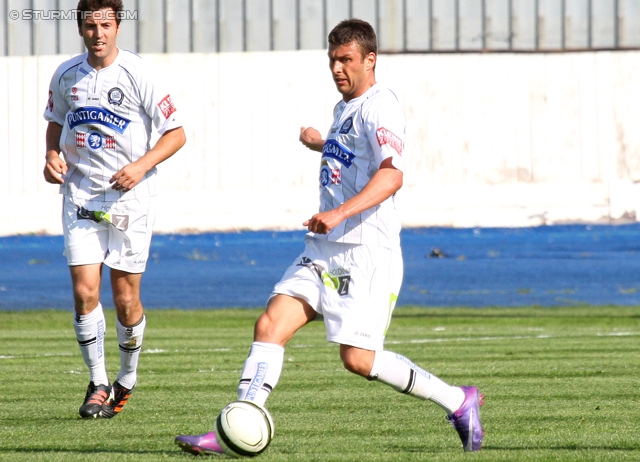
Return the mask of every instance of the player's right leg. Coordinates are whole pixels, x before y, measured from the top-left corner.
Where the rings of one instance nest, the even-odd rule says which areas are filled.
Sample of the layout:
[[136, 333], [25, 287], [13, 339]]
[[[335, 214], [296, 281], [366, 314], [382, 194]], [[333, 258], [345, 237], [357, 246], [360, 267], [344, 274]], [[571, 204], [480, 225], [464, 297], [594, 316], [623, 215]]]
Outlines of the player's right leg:
[[284, 360], [284, 346], [302, 326], [315, 319], [316, 313], [306, 301], [289, 295], [277, 294], [270, 299], [267, 308], [257, 321], [255, 326], [254, 339], [249, 355], [244, 364], [238, 387], [238, 399], [254, 402], [263, 407], [267, 399], [279, 380]]
[[[313, 269], [297, 263], [304, 260], [300, 259], [291, 265], [275, 288], [266, 310], [257, 321], [254, 330], [254, 340], [249, 355], [244, 364], [238, 387], [238, 399], [251, 401], [259, 405], [263, 406], [279, 379], [284, 361], [284, 346], [293, 336], [298, 329], [316, 318], [317, 314], [310, 303], [317, 305], [318, 295], [318, 278]], [[180, 435], [175, 438], [175, 442], [182, 450], [194, 454], [223, 454], [214, 431], [199, 435]]]
[[85, 363], [89, 369], [90, 375], [90, 380], [83, 404], [80, 406], [79, 413], [83, 418], [93, 418], [98, 417], [102, 405], [112, 391], [107, 375], [106, 367], [104, 339], [106, 330], [106, 323], [102, 307], [99, 301], [100, 279], [101, 264], [70, 266], [74, 293], [75, 307], [74, 331]]
[[[267, 309], [260, 317], [256, 323], [254, 337], [250, 352], [244, 364], [238, 388], [238, 399], [250, 401], [263, 406], [279, 379], [282, 370], [284, 358], [284, 346], [293, 336], [298, 329], [315, 318], [316, 314], [307, 302], [285, 295], [276, 295], [270, 299]], [[223, 452], [218, 443], [215, 430], [207, 433], [198, 435], [180, 435], [175, 438], [175, 442], [182, 450], [194, 454], [222, 454]]]
[[243, 368], [237, 391], [239, 400], [248, 400], [263, 406], [279, 379], [284, 361], [284, 347], [299, 329], [316, 318], [319, 302], [321, 281], [314, 265], [318, 255], [312, 240], [306, 242], [305, 249], [286, 270], [281, 279], [275, 286], [265, 311], [256, 322], [254, 330], [254, 342]]
[[104, 336], [106, 329], [106, 324], [100, 301], [101, 269], [108, 247], [108, 229], [104, 224], [93, 221], [73, 202], [73, 198], [64, 195], [62, 216], [66, 259], [70, 269], [73, 289], [75, 314], [74, 328], [83, 358], [90, 371], [90, 381], [84, 401], [79, 411], [81, 416], [85, 418], [97, 417], [102, 404], [109, 394], [111, 389], [106, 370]]

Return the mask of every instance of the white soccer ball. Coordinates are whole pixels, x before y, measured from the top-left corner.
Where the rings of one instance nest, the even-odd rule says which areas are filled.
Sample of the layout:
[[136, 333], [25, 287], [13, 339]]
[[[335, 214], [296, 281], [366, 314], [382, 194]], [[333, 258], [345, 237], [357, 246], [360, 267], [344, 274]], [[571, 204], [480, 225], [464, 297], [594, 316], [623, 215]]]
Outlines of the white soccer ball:
[[217, 439], [219, 444], [227, 455], [238, 458], [243, 457], [255, 457], [264, 451], [269, 445], [274, 434], [274, 427], [273, 420], [269, 412], [263, 407], [248, 401], [235, 401], [224, 407], [216, 419], [215, 428]]

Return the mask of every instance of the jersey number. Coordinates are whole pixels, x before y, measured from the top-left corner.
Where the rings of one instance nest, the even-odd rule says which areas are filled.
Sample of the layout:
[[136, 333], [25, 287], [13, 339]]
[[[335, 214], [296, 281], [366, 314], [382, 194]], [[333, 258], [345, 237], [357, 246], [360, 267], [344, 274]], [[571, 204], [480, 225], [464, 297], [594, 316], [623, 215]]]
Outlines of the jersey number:
[[338, 278], [338, 286], [337, 291], [340, 296], [347, 295], [348, 295], [349, 288], [351, 276], [341, 276], [339, 277]]

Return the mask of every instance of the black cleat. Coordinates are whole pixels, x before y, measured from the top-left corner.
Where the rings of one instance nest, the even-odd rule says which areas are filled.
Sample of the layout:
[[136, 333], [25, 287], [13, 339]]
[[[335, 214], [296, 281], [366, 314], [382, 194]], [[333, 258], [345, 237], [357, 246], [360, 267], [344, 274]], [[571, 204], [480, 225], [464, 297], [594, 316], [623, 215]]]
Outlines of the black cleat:
[[127, 402], [132, 392], [134, 387], [130, 389], [126, 388], [117, 381], [113, 384], [110, 395], [107, 400], [103, 402], [100, 412], [100, 417], [105, 418], [111, 418], [120, 413]]
[[96, 385], [91, 381], [88, 386], [84, 402], [79, 409], [79, 413], [82, 418], [97, 418], [101, 412], [102, 406], [109, 396], [111, 392], [111, 385], [106, 385], [102, 384]]

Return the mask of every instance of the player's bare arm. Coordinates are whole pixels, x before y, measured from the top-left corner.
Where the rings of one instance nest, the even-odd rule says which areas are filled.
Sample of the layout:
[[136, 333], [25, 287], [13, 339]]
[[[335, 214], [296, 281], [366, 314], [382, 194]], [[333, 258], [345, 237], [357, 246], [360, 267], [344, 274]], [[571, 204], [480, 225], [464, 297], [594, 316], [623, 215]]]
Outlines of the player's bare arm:
[[178, 127], [164, 133], [158, 140], [154, 147], [136, 161], [127, 165], [113, 175], [110, 181], [114, 190], [130, 190], [138, 184], [149, 170], [167, 159], [177, 152], [186, 143], [186, 137], [182, 127]]
[[403, 179], [403, 173], [392, 165], [392, 158], [387, 158], [381, 163], [380, 168], [373, 176], [367, 185], [357, 194], [343, 204], [334, 209], [318, 213], [308, 220], [303, 223], [310, 231], [320, 234], [327, 234], [340, 223], [346, 219], [372, 207], [378, 205], [396, 193], [402, 187]]
[[59, 142], [63, 127], [54, 122], [49, 122], [47, 127], [46, 136], [46, 164], [43, 172], [45, 180], [49, 183], [56, 184], [60, 184], [64, 183], [62, 176], [67, 172], [68, 168], [66, 163], [60, 156], [60, 149]]
[[322, 152], [324, 141], [320, 133], [315, 129], [311, 127], [301, 127], [299, 141], [308, 148], [314, 151]]

